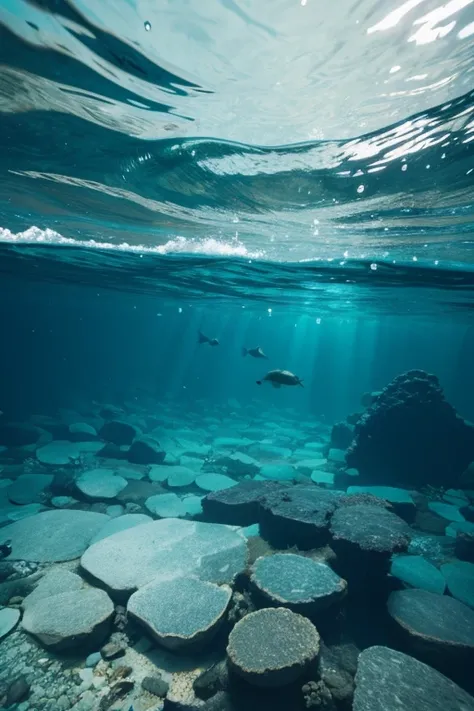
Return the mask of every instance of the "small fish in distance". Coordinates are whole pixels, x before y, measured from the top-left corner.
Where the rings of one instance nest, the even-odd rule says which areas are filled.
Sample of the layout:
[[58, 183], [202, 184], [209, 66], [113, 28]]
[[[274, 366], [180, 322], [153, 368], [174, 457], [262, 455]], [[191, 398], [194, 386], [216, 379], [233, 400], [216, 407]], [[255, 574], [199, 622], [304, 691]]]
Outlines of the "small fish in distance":
[[205, 335], [200, 331], [199, 330], [198, 337], [198, 343], [201, 344], [208, 344], [211, 346], [218, 346], [219, 342], [217, 338], [212, 338], [212, 339]]
[[289, 371], [285, 370], [271, 370], [260, 380], [255, 381], [259, 386], [264, 382], [270, 382], [274, 388], [279, 388], [283, 385], [293, 386], [298, 385], [304, 387], [300, 378]]
[[248, 355], [249, 355], [255, 358], [264, 359], [268, 359], [268, 358], [260, 347], [258, 347], [250, 349], [243, 347], [242, 350], [242, 356], [244, 357]]

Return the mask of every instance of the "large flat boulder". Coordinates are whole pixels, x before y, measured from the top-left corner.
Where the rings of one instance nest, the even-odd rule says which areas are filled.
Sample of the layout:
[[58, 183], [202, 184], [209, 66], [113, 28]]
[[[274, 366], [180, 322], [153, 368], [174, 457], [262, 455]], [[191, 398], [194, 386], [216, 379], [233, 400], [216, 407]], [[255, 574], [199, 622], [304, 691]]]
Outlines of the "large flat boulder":
[[356, 685], [352, 709], [356, 711], [387, 711], [395, 708], [399, 711], [474, 711], [474, 699], [452, 681], [432, 668], [412, 657], [386, 647], [375, 646], [364, 650], [360, 655], [355, 679]]
[[0, 529], [0, 544], [10, 539], [12, 543], [12, 552], [8, 560], [24, 560], [34, 562], [56, 562], [72, 560], [81, 556], [88, 546], [91, 540], [110, 518], [103, 514], [78, 510], [54, 510], [40, 513], [18, 521]]
[[278, 482], [245, 480], [232, 487], [207, 494], [202, 501], [202, 506], [205, 518], [209, 521], [233, 525], [246, 526], [259, 521], [261, 503], [267, 495], [280, 489], [282, 485]]
[[245, 538], [237, 531], [225, 526], [178, 519], [162, 519], [117, 533], [96, 543], [85, 552], [81, 560], [81, 567], [116, 598], [124, 599], [136, 590], [153, 581], [164, 580], [178, 576], [195, 575], [201, 579], [219, 584], [231, 582], [237, 574], [245, 569], [247, 562], [247, 546]]
[[127, 605], [127, 612], [144, 626], [162, 646], [174, 650], [205, 645], [213, 638], [223, 620], [231, 599], [232, 592], [230, 587], [226, 585], [221, 586], [193, 577], [186, 576], [164, 581], [153, 582], [140, 589], [131, 596]]
[[113, 603], [104, 591], [93, 588], [83, 588], [41, 599], [27, 606], [22, 621], [22, 627], [36, 638], [47, 648], [56, 651], [62, 651], [83, 646], [94, 648], [103, 642], [109, 632], [114, 611]]
[[21, 474], [10, 486], [7, 491], [8, 498], [13, 503], [19, 505], [24, 505], [37, 502], [39, 497], [43, 490], [50, 486], [53, 480], [53, 475], [49, 474]]
[[76, 481], [76, 487], [80, 495], [88, 500], [96, 500], [100, 501], [114, 499], [128, 484], [127, 480], [120, 476], [116, 476], [112, 470], [101, 468], [85, 471]]

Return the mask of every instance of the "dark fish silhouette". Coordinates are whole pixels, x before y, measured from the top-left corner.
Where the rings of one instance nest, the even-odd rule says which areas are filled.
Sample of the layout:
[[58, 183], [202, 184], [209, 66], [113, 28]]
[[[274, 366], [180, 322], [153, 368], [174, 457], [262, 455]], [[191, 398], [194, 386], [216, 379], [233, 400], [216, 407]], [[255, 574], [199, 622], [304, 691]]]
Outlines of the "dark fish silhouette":
[[299, 385], [304, 387], [300, 378], [289, 371], [283, 370], [271, 370], [260, 380], [255, 382], [260, 385], [264, 382], [270, 382], [274, 388], [279, 388], [283, 385], [294, 386]]
[[247, 354], [255, 358], [265, 359], [269, 358], [264, 354], [263, 350], [259, 347], [254, 348], [250, 349], [243, 347], [242, 350], [242, 355], [244, 358]]
[[6, 558], [11, 554], [12, 550], [11, 540], [7, 540], [7, 541], [0, 545], [0, 560], [2, 560]]
[[198, 337], [198, 344], [208, 344], [211, 346], [218, 346], [219, 342], [217, 338], [213, 338], [211, 339], [205, 335], [200, 331], [199, 330]]

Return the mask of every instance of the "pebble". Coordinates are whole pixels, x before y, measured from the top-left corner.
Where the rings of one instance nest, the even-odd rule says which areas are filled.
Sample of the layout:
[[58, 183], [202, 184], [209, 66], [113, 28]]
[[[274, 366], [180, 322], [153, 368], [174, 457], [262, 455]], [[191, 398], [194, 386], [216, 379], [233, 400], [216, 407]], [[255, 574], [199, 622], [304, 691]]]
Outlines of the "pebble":
[[95, 666], [101, 661], [102, 657], [100, 652], [96, 652], [89, 655], [86, 659], [85, 663], [86, 667], [93, 667]]
[[110, 661], [111, 660], [116, 659], [125, 655], [125, 649], [119, 645], [113, 642], [110, 642], [103, 646], [100, 651], [103, 659]]
[[146, 676], [142, 681], [142, 688], [152, 694], [159, 697], [165, 697], [169, 689], [169, 684], [159, 676]]

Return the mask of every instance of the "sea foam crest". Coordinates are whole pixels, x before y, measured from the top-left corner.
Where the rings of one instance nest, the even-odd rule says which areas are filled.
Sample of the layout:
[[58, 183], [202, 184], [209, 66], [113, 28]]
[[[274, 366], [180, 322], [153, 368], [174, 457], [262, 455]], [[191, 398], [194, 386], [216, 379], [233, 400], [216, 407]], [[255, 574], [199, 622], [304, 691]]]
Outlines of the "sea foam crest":
[[29, 244], [36, 245], [45, 244], [61, 246], [72, 246], [93, 249], [105, 249], [138, 253], [157, 254], [163, 255], [172, 254], [197, 254], [213, 256], [223, 256], [249, 258], [261, 258], [265, 256], [263, 252], [249, 251], [244, 244], [234, 239], [230, 242], [222, 241], [212, 237], [197, 239], [190, 239], [180, 236], [173, 237], [163, 244], [154, 246], [132, 245], [125, 242], [120, 243], [102, 242], [94, 240], [79, 240], [64, 236], [49, 228], [43, 229], [33, 226], [22, 232], [15, 233], [6, 228], [0, 227], [0, 242], [4, 242], [16, 244]]

